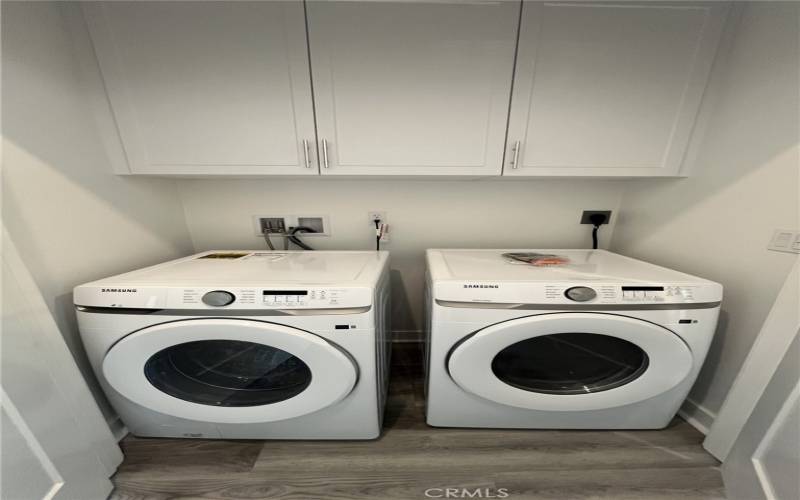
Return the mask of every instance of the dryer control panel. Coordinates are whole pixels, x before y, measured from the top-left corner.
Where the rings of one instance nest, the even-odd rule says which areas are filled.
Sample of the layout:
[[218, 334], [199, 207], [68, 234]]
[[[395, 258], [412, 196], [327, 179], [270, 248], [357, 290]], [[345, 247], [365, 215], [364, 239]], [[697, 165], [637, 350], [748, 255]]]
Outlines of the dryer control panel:
[[715, 283], [694, 284], [690, 283], [625, 283], [591, 282], [587, 280], [560, 283], [474, 282], [443, 281], [435, 284], [435, 294], [438, 301], [475, 302], [509, 304], [530, 304], [551, 305], [564, 304], [588, 306], [595, 304], [609, 304], [654, 305], [716, 302], [721, 300], [722, 292], [721, 286]]

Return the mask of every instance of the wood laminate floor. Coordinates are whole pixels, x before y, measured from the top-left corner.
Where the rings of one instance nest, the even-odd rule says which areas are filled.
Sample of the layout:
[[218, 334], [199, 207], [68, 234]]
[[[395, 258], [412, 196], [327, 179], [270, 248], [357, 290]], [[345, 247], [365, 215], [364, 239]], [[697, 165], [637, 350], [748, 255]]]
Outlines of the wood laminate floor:
[[656, 431], [553, 431], [444, 429], [427, 427], [424, 422], [420, 355], [415, 344], [402, 344], [395, 349], [393, 372], [384, 433], [378, 441], [354, 442], [189, 440], [126, 438], [121, 442], [126, 458], [113, 479], [116, 486], [112, 499], [185, 499], [404, 499], [444, 498], [449, 487], [451, 498], [503, 498], [504, 492], [510, 500], [546, 499], [637, 500], [705, 500], [725, 498], [717, 461], [701, 448], [702, 435], [682, 420], [676, 419], [667, 429]]

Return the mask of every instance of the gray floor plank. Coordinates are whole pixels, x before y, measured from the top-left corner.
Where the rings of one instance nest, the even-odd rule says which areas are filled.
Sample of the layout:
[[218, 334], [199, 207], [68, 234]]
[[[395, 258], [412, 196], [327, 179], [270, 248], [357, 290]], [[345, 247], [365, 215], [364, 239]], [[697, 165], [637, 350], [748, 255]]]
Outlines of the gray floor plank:
[[425, 425], [418, 346], [404, 344], [395, 349], [395, 361], [384, 433], [380, 440], [361, 442], [179, 440], [126, 438], [122, 445], [127, 457], [114, 478], [116, 488], [111, 498], [118, 500], [213, 499], [281, 499], [286, 500], [335, 499], [424, 499], [427, 488], [450, 488], [487, 489], [496, 493], [498, 488], [507, 488], [511, 500], [715, 500], [725, 498], [717, 462], [701, 448], [702, 435], [679, 418], [666, 429], [657, 431], [565, 431], [462, 429], [431, 428]]

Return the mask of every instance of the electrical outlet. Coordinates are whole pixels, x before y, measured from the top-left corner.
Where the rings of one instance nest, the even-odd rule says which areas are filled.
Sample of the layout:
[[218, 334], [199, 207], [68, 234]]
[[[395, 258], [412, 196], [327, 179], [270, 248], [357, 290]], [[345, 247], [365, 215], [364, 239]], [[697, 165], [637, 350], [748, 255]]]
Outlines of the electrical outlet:
[[272, 215], [257, 215], [253, 216], [253, 228], [256, 236], [261, 237], [266, 233], [271, 234], [286, 233], [290, 232], [293, 228], [300, 226], [308, 227], [316, 231], [302, 233], [303, 237], [330, 236], [330, 225], [328, 216], [312, 215]]
[[769, 250], [793, 253], [800, 253], [800, 231], [776, 229], [767, 247]]
[[584, 210], [581, 217], [580, 224], [588, 224], [592, 225], [594, 224], [590, 218], [594, 215], [601, 215], [605, 216], [605, 221], [600, 224], [607, 224], [610, 222], [612, 211], [608, 210]]
[[378, 218], [381, 222], [386, 223], [386, 212], [382, 211], [372, 211], [368, 212], [368, 220], [370, 224], [374, 225], [374, 220]]
[[386, 225], [385, 231], [380, 240], [382, 242], [389, 242], [390, 239], [389, 234], [389, 228], [387, 220], [387, 213], [384, 211], [369, 211], [368, 214], [368, 222], [370, 226], [374, 229], [375, 220], [378, 219], [382, 223]]

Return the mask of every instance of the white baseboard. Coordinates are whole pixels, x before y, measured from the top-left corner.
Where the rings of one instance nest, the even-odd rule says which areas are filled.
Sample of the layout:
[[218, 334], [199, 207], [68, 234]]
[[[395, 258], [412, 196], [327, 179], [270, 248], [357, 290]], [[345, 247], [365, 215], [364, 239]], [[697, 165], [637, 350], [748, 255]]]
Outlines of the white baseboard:
[[705, 435], [709, 433], [710, 428], [717, 416], [716, 413], [708, 409], [687, 397], [677, 414], [699, 431]]
[[117, 441], [118, 442], [122, 440], [128, 433], [128, 429], [122, 421], [118, 416], [107, 419], [107, 423], [110, 429], [112, 434]]

